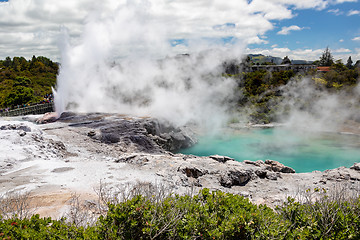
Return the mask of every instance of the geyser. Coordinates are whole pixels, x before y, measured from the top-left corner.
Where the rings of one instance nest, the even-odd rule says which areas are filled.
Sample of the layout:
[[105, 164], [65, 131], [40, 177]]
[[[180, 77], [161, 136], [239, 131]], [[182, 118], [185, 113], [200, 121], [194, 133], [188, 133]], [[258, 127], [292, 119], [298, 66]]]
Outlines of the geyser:
[[182, 54], [174, 53], [174, 41], [169, 41], [170, 37], [178, 34], [165, 22], [159, 21], [158, 16], [153, 12], [157, 10], [158, 5], [145, 4], [141, 1], [130, 1], [125, 4], [121, 4], [110, 16], [104, 16], [101, 11], [96, 12], [89, 16], [80, 42], [72, 43], [65, 29], [63, 32], [61, 66], [55, 93], [55, 102], [56, 110], [59, 114], [66, 110], [81, 112], [107, 112], [128, 114], [140, 116], [150, 116], [169, 121], [177, 126], [192, 122], [214, 128], [227, 120], [227, 112], [230, 100], [234, 97], [235, 81], [222, 76], [222, 62], [232, 56], [241, 57], [239, 44], [233, 43], [230, 51], [223, 48], [218, 48], [216, 42], [198, 37], [192, 37], [191, 41], [180, 41], [182, 45], [192, 49], [192, 42], [199, 49], [189, 54]]

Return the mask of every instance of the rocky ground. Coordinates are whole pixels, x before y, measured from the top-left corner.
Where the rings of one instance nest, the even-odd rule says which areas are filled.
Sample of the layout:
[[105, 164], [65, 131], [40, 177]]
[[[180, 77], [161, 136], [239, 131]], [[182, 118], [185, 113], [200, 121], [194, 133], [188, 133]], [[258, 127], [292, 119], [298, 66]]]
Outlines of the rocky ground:
[[359, 192], [360, 174], [360, 163], [355, 164], [350, 168], [343, 167], [322, 172], [302, 173], [294, 173], [294, 170], [275, 161], [267, 160], [237, 162], [230, 158], [222, 156], [199, 157], [171, 153], [179, 149], [194, 144], [196, 140], [190, 128], [177, 128], [150, 118], [139, 118], [110, 114], [80, 114], [64, 113], [58, 121], [46, 124], [36, 124], [37, 116], [17, 118], [4, 118], [0, 120], [0, 184], [0, 192], [4, 194], [13, 191], [29, 192], [37, 212], [44, 216], [60, 217], [68, 210], [69, 202], [73, 193], [80, 194], [82, 200], [93, 200], [97, 198], [96, 191], [103, 184], [112, 187], [139, 182], [161, 183], [178, 193], [184, 193], [206, 187], [212, 189], [244, 195], [256, 203], [265, 203], [272, 206], [282, 202], [289, 196], [294, 196], [307, 189], [318, 189], [334, 190], [341, 184], [349, 192]]

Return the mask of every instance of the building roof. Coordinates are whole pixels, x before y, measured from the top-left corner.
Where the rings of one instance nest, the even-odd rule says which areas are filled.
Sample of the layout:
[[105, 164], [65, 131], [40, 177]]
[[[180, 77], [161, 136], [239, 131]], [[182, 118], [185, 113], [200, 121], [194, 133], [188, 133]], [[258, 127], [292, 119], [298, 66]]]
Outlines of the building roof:
[[330, 71], [330, 67], [328, 66], [325, 66], [321, 67], [317, 67], [317, 70], [322, 72], [326, 72]]

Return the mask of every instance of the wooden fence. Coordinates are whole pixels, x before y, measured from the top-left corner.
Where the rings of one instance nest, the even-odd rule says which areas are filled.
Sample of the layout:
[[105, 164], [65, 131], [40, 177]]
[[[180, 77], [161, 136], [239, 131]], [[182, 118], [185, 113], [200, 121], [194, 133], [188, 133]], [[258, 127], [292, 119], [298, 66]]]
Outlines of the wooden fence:
[[19, 116], [34, 114], [43, 114], [47, 112], [51, 112], [54, 111], [54, 107], [53, 103], [41, 103], [43, 104], [39, 104], [25, 107], [21, 108], [13, 109], [8, 111], [0, 112], [0, 116], [3, 117], [10, 116], [8, 117]]

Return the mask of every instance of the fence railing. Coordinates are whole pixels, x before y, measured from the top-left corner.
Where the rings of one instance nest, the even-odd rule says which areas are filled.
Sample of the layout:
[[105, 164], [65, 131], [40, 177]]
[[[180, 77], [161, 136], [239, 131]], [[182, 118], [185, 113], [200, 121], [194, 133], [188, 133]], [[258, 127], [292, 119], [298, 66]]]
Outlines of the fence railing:
[[43, 114], [47, 112], [51, 112], [54, 111], [54, 106], [52, 102], [48, 103], [45, 103], [29, 106], [21, 108], [13, 109], [8, 111], [0, 112], [0, 116], [3, 117], [9, 116], [9, 117], [26, 115], [35, 114]]

